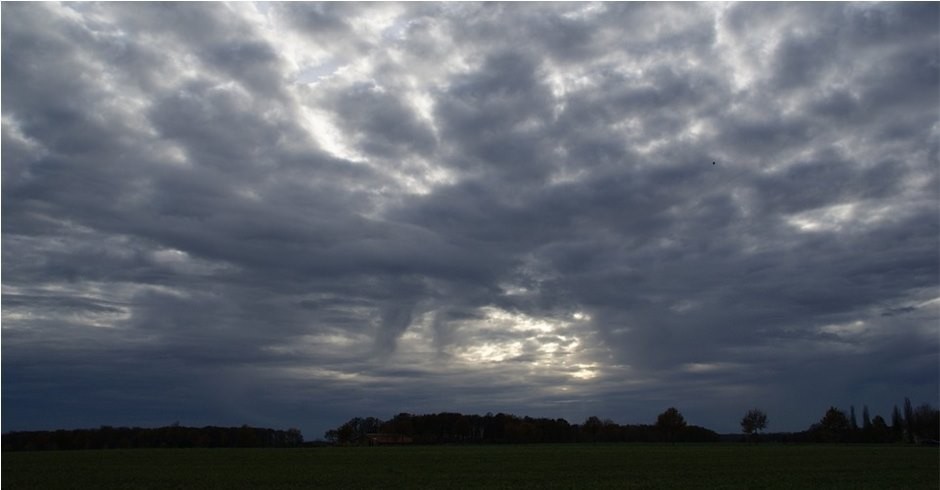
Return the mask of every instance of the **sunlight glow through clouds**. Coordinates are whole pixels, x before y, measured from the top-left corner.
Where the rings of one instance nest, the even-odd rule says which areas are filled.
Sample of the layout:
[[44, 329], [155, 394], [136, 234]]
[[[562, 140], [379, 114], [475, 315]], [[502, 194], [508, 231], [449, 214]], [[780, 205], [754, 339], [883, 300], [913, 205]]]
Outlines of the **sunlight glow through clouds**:
[[457, 350], [457, 355], [466, 361], [475, 362], [501, 362], [519, 356], [522, 352], [523, 345], [521, 341], [515, 341], [510, 343], [500, 344], [487, 342], [479, 345], [474, 345]]
[[322, 149], [336, 157], [360, 163], [367, 162], [368, 157], [356, 151], [353, 144], [345, 138], [344, 134], [332, 120], [332, 116], [327, 112], [302, 105], [301, 112], [305, 126], [308, 130], [308, 134], [317, 142]]
[[[0, 119], [0, 125], [2, 125], [2, 133], [5, 138], [9, 138], [26, 147], [34, 154], [34, 159], [43, 156], [48, 152], [39, 141], [27, 135], [22, 132], [20, 123], [12, 116], [4, 113]], [[8, 162], [8, 165], [13, 162]]]
[[843, 203], [811, 210], [789, 216], [786, 220], [787, 224], [802, 232], [837, 232], [846, 228], [857, 227], [863, 228], [874, 225], [891, 218], [903, 210], [898, 207], [877, 202], [858, 201], [858, 202]]
[[831, 324], [822, 326], [819, 330], [824, 333], [832, 334], [841, 337], [853, 337], [866, 333], [866, 322], [862, 320], [857, 320], [852, 322], [837, 324]]
[[70, 298], [70, 302], [61, 306], [54, 306], [37, 309], [27, 309], [16, 303], [4, 305], [2, 316], [5, 330], [23, 320], [32, 321], [64, 322], [70, 324], [96, 328], [113, 329], [121, 327], [132, 316], [132, 310], [125, 305], [136, 292], [134, 287], [123, 291], [111, 291], [105, 284], [89, 285], [77, 291], [65, 284], [46, 284], [46, 285], [28, 290], [4, 286], [3, 295], [30, 295], [53, 303], [60, 298]]
[[[573, 330], [571, 321], [548, 318], [538, 318], [517, 312], [511, 312], [494, 307], [487, 307], [482, 309], [486, 317], [478, 323], [470, 321], [460, 327], [465, 336], [461, 344], [453, 347], [451, 352], [457, 359], [470, 363], [494, 363], [513, 362], [541, 375], [561, 375], [584, 380], [598, 376], [598, 365], [594, 362], [585, 362], [583, 350], [583, 341]], [[570, 315], [573, 322], [585, 322], [591, 320], [588, 314], [579, 311]], [[500, 332], [507, 339], [499, 341], [487, 340], [486, 332]]]
[[485, 307], [481, 310], [486, 316], [485, 322], [512, 331], [525, 333], [530, 332], [551, 333], [564, 326], [546, 319], [540, 319], [517, 312], [511, 312], [495, 307]]
[[703, 361], [698, 363], [687, 363], [682, 366], [681, 369], [686, 372], [699, 374], [714, 373], [742, 368], [742, 366], [734, 363], [716, 362], [704, 363]]
[[571, 373], [571, 377], [577, 378], [583, 380], [589, 380], [597, 377], [599, 373], [598, 369], [600, 364], [594, 363], [590, 363], [588, 364], [576, 364], [572, 366], [576, 369]]

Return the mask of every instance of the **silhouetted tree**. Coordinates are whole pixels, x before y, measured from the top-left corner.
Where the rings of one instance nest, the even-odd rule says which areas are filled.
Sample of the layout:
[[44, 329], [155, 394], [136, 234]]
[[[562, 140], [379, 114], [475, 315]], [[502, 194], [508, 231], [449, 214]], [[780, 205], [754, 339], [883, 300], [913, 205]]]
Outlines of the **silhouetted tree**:
[[367, 442], [366, 434], [378, 432], [382, 425], [382, 421], [374, 417], [368, 417], [364, 418], [358, 417], [354, 417], [335, 430], [335, 437], [329, 430], [326, 435], [328, 438], [332, 438], [335, 443], [346, 445], [361, 445]]
[[858, 429], [859, 427], [858, 426], [854, 405], [851, 405], [850, 408], [849, 422], [850, 428], [853, 431]]
[[904, 420], [905, 424], [906, 438], [907, 442], [914, 443], [914, 433], [915, 429], [914, 412], [909, 398], [905, 396], [904, 405]]
[[891, 429], [894, 435], [894, 441], [902, 441], [904, 432], [903, 421], [900, 410], [897, 405], [894, 405], [892, 415], [892, 422]]
[[384, 423], [381, 429], [382, 432], [391, 433], [406, 436], [412, 436], [414, 433], [414, 428], [412, 420], [412, 415], [408, 413], [400, 413], [390, 420]]
[[814, 434], [816, 439], [822, 442], [841, 442], [845, 440], [850, 428], [850, 424], [848, 418], [844, 412], [834, 407], [830, 407], [820, 422], [811, 427], [810, 432]]
[[597, 442], [604, 424], [597, 416], [591, 416], [582, 424], [581, 429], [582, 432], [589, 442]]
[[867, 442], [884, 443], [891, 442], [893, 438], [891, 430], [882, 416], [876, 415], [871, 422], [871, 426], [867, 438]]
[[666, 441], [673, 441], [678, 433], [680, 431], [687, 426], [685, 419], [677, 409], [672, 406], [658, 416], [655, 426], [664, 436]]
[[940, 411], [927, 404], [922, 404], [912, 411], [912, 417], [913, 421], [912, 426], [913, 442], [932, 441], [936, 441], [940, 440]]
[[767, 415], [762, 410], [754, 408], [748, 411], [743, 418], [740, 423], [743, 432], [749, 437], [754, 436], [767, 427]]
[[334, 444], [339, 443], [339, 434], [338, 430], [334, 429], [329, 429], [331, 430], [326, 431], [324, 435], [325, 440], [329, 443]]
[[858, 432], [857, 439], [858, 442], [877, 442], [874, 437], [870, 413], [867, 405], [863, 405], [862, 416], [862, 424], [861, 428]]
[[289, 428], [286, 432], [283, 445], [290, 447], [294, 446], [298, 446], [302, 445], [304, 441], [302, 433], [299, 429], [295, 428]]

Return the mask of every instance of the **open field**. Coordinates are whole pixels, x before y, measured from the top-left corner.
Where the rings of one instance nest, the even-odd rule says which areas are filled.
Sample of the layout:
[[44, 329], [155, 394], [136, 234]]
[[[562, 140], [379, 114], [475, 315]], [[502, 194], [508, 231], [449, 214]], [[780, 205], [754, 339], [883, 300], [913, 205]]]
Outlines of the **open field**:
[[727, 444], [699, 445], [617, 445], [429, 446], [363, 448], [267, 449], [154, 449], [59, 452], [7, 452], [2, 454], [2, 483], [4, 489], [57, 489], [120, 488], [124, 489], [279, 488], [717, 488], [935, 488], [940, 477], [940, 453], [937, 448], [893, 446], [761, 445]]

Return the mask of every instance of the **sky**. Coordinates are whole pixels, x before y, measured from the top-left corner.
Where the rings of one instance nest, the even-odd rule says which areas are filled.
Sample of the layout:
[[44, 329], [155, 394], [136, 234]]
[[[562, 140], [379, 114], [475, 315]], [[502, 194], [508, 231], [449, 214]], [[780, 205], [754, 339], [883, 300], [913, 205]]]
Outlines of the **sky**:
[[735, 4], [197, 3], [2, 3], [2, 431], [100, 426], [237, 425], [301, 429], [309, 441], [356, 415], [389, 418], [400, 412], [507, 413], [581, 421], [593, 415], [625, 423], [652, 423], [665, 408], [677, 406], [689, 423], [736, 433], [742, 416], [754, 406], [767, 412], [770, 431], [804, 430], [832, 405], [885, 416], [905, 399], [938, 405], [940, 367], [940, 3]]

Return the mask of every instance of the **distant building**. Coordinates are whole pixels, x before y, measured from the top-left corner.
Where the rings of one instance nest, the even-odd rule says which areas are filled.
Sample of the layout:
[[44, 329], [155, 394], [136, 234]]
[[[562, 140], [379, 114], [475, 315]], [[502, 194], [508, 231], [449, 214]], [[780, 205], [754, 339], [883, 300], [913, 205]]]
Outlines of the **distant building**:
[[411, 444], [414, 440], [409, 436], [399, 434], [381, 433], [371, 433], [366, 435], [366, 441], [369, 446], [392, 445], [398, 445]]

